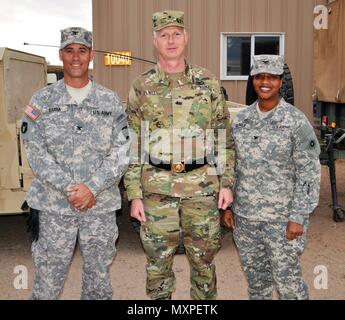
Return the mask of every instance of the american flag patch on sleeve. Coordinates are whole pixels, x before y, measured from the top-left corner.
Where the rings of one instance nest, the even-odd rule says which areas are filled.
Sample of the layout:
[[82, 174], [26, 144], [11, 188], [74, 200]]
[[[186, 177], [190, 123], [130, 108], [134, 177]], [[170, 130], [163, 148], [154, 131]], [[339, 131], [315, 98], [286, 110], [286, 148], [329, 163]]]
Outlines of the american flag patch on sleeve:
[[24, 109], [24, 112], [31, 120], [36, 121], [39, 117], [41, 114], [41, 112], [36, 108], [32, 105], [28, 104]]

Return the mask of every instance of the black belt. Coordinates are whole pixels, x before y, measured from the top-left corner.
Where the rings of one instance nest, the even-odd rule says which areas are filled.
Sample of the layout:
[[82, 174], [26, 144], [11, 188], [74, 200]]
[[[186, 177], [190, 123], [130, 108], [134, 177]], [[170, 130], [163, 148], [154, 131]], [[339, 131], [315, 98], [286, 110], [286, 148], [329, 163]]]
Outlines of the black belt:
[[168, 164], [162, 163], [162, 161], [158, 159], [152, 159], [150, 156], [149, 162], [152, 166], [169, 171], [171, 171], [177, 173], [189, 172], [196, 169], [200, 168], [206, 165], [207, 163], [207, 158], [196, 160], [198, 161], [192, 161], [192, 163], [182, 163], [184, 162], [175, 163], [171, 164], [171, 163]]

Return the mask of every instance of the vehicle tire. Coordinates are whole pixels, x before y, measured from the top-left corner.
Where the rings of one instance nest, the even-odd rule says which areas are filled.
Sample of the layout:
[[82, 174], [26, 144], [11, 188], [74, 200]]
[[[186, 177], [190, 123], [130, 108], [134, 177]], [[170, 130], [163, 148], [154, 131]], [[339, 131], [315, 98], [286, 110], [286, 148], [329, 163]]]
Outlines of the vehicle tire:
[[[293, 105], [294, 105], [294, 90], [292, 77], [291, 73], [287, 64], [285, 64], [284, 67], [284, 72], [282, 80], [283, 81], [281, 91], [280, 89], [280, 94], [284, 99], [287, 102]], [[253, 82], [253, 76], [249, 76], [247, 84], [246, 93], [246, 105], [250, 105], [254, 103], [257, 99], [257, 95], [254, 89]]]
[[333, 219], [336, 222], [343, 222], [345, 218], [345, 211], [343, 209], [339, 208], [335, 209], [334, 208]]
[[180, 230], [179, 237], [179, 243], [178, 247], [176, 251], [176, 254], [185, 254], [184, 238], [182, 230]]
[[139, 235], [140, 233], [141, 224], [139, 220], [136, 219], [131, 217], [131, 220], [132, 226], [136, 234]]

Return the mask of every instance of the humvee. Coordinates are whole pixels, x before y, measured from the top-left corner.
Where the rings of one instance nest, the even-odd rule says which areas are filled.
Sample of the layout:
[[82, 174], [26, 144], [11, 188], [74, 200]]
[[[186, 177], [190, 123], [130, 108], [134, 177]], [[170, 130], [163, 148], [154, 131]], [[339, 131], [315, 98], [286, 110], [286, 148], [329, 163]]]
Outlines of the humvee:
[[47, 84], [47, 67], [45, 58], [43, 57], [7, 48], [0, 48], [0, 215], [22, 213], [21, 206], [27, 190], [31, 183], [33, 176], [27, 160], [25, 154], [20, 134], [21, 119], [23, 107], [27, 104], [33, 93]]

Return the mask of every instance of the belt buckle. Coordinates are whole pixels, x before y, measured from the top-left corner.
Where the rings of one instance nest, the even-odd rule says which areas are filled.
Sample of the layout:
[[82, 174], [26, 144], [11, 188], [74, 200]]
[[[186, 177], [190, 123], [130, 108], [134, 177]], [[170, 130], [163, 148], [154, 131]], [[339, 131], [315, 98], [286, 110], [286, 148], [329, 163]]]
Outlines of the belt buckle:
[[185, 171], [185, 164], [183, 163], [175, 163], [173, 164], [172, 164], [171, 168], [172, 172], [177, 173], [181, 173]]

